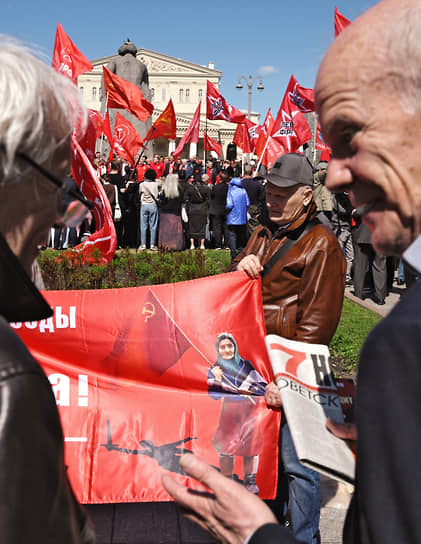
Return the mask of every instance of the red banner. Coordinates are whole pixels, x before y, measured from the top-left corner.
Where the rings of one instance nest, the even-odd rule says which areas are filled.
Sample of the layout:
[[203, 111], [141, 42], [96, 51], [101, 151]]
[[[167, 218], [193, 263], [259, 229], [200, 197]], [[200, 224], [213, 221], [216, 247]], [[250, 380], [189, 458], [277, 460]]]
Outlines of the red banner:
[[93, 249], [97, 249], [101, 252], [104, 262], [110, 262], [114, 255], [117, 245], [117, 240], [112, 215], [111, 206], [100, 181], [99, 181], [91, 163], [76, 139], [72, 137], [72, 175], [78, 187], [88, 200], [94, 201], [94, 208], [92, 212], [94, 216], [96, 228], [95, 232], [90, 235], [86, 241], [73, 249], [83, 251], [87, 261]]
[[301, 110], [293, 101], [296, 96], [296, 80], [292, 74], [276, 119], [274, 123], [270, 134], [274, 140], [278, 141], [288, 153], [297, 151], [299, 147], [311, 139], [312, 134], [306, 119]]
[[201, 104], [200, 101], [190, 124], [182, 138], [181, 138], [179, 143], [173, 154], [174, 159], [178, 159], [186, 143], [196, 143], [199, 141], [200, 115]]
[[57, 23], [57, 27], [52, 62], [52, 67], [58, 72], [69, 78], [77, 85], [78, 76], [88, 71], [92, 71], [93, 67], [91, 63], [75, 45], [63, 29], [60, 23]]
[[338, 10], [336, 6], [335, 5], [334, 21], [335, 39], [350, 23], [351, 25], [351, 21], [341, 14]]
[[215, 85], [213, 85], [208, 79], [207, 84], [207, 118], [211, 120], [219, 119], [234, 123], [244, 123], [247, 116], [234, 107], [226, 102], [225, 98], [221, 95]]
[[257, 483], [262, 498], [274, 497], [277, 478], [277, 440], [279, 428], [279, 413], [268, 409], [262, 395], [266, 384], [273, 378], [265, 348], [260, 282], [251, 280], [241, 271], [182, 283], [134, 288], [91, 291], [52, 291], [43, 293], [55, 310], [54, 317], [38, 322], [12, 325], [44, 368], [53, 387], [63, 424], [70, 479], [80, 501], [84, 503], [167, 501], [169, 497], [161, 485], [161, 474], [168, 472], [195, 488], [195, 483], [181, 473], [178, 461], [183, 452], [190, 451], [219, 468], [219, 455], [232, 455], [234, 462], [233, 478], [244, 481], [244, 457], [256, 457]]
[[107, 104], [108, 108], [120, 108], [125, 109], [137, 117], [140, 121], [144, 122], [152, 115], [154, 107], [153, 104], [146, 100], [140, 88], [133, 83], [113, 73], [103, 65], [103, 70], [104, 86], [107, 97]]
[[172, 140], [176, 140], [176, 117], [174, 107], [171, 99], [170, 99], [165, 109], [156, 120], [153, 124], [146, 137], [145, 136], [145, 141], [156, 139], [160, 137], [165, 138]]
[[114, 131], [112, 139], [113, 144], [110, 150], [110, 160], [112, 160], [112, 155], [113, 151], [120, 157], [127, 160], [133, 166], [135, 162], [134, 158], [142, 145], [143, 141], [138, 133], [131, 123], [118, 112], [117, 111], [115, 122]]
[[206, 132], [204, 134], [204, 150], [209, 151], [213, 151], [217, 153], [218, 157], [220, 157], [222, 153], [222, 145], [217, 142], [209, 136], [208, 136]]

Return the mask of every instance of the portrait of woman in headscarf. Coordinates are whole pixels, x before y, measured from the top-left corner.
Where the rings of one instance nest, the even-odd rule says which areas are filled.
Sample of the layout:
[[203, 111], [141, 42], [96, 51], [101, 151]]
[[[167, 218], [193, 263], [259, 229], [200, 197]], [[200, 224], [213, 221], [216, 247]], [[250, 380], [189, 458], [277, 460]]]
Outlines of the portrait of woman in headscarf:
[[210, 396], [215, 399], [223, 398], [219, 424], [212, 441], [214, 447], [219, 454], [220, 469], [222, 474], [232, 478], [234, 471], [234, 456], [241, 456], [244, 460], [244, 485], [252, 492], [257, 494], [259, 490], [256, 484], [256, 477], [260, 451], [262, 443], [262, 435], [258, 420], [258, 397], [263, 397], [267, 382], [254, 368], [251, 362], [243, 358], [239, 353], [237, 344], [233, 336], [229, 333], [221, 333], [216, 340], [217, 361], [209, 370], [207, 380]]

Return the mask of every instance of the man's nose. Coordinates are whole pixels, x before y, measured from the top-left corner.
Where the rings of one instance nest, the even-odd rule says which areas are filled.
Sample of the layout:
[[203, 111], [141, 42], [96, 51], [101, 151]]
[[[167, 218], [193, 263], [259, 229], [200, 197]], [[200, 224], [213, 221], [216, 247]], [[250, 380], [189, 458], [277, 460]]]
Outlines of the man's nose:
[[325, 184], [328, 189], [333, 192], [343, 192], [352, 184], [353, 178], [352, 172], [349, 165], [349, 159], [347, 158], [340, 159], [336, 158], [332, 158], [329, 164], [327, 174], [326, 180]]

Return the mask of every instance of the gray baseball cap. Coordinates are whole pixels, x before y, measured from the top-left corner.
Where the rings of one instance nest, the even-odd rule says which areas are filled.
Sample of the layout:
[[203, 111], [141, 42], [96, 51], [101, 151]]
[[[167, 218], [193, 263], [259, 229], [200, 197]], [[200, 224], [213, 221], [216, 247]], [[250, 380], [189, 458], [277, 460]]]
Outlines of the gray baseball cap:
[[290, 153], [288, 154], [284, 154], [277, 158], [271, 169], [269, 174], [266, 177], [269, 182], [279, 187], [290, 187], [297, 184], [300, 184], [312, 186], [313, 182], [313, 176], [314, 170], [309, 160], [304, 155], [297, 153]]

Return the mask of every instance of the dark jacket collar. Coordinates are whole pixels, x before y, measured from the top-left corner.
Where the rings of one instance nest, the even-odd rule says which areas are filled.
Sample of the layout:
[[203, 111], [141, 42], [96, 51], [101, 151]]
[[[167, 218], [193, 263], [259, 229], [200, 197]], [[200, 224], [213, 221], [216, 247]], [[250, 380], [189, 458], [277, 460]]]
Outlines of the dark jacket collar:
[[9, 322], [37, 321], [53, 316], [52, 310], [28, 276], [19, 261], [9, 247], [2, 234], [0, 234], [0, 314]]

